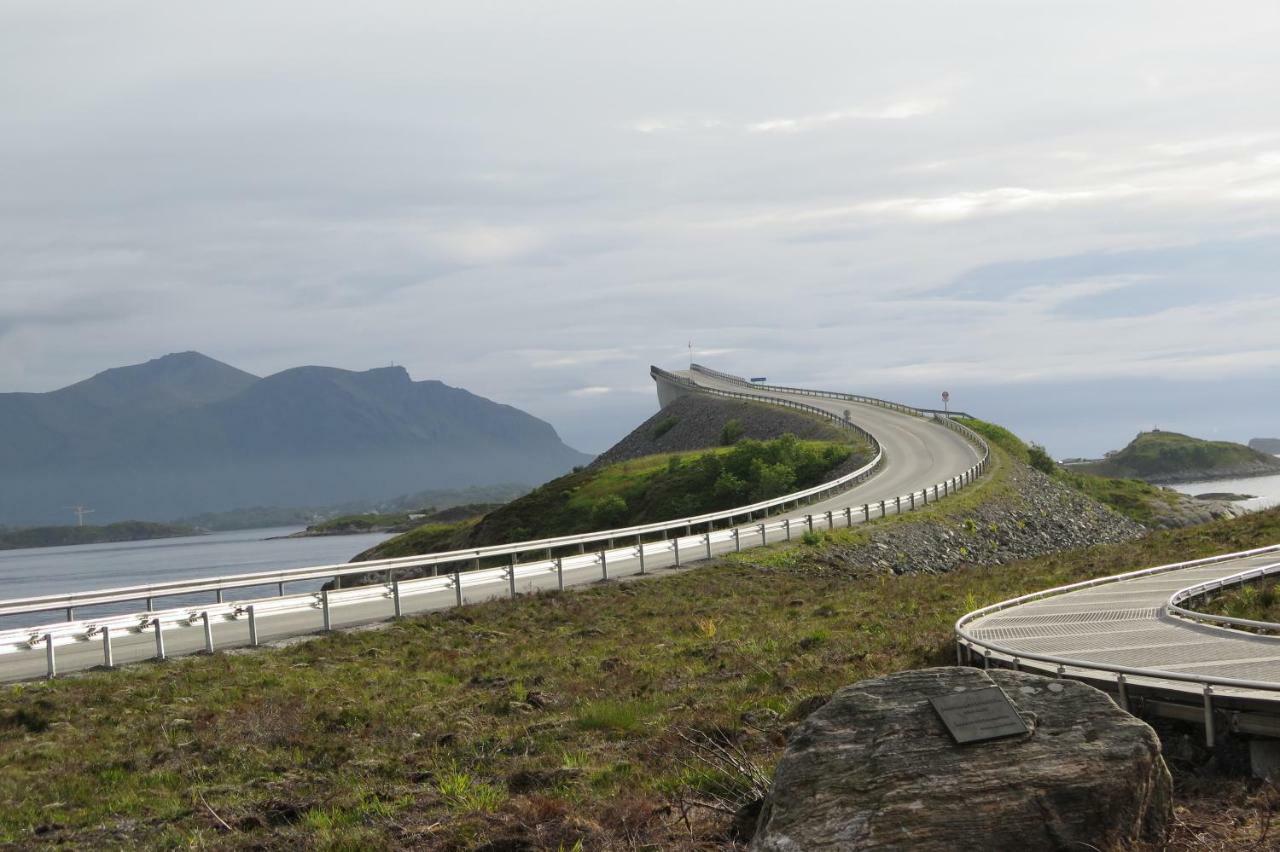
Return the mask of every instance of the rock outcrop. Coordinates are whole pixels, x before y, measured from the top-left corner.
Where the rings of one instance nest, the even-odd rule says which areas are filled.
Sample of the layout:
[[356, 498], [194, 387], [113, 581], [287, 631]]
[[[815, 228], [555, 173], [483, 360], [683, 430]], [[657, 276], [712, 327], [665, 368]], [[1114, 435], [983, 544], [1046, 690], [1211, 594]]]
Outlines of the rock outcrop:
[[[1149, 726], [1119, 709], [1107, 695], [1084, 684], [1009, 671], [960, 668], [939, 668], [899, 673], [845, 687], [797, 727], [779, 765], [750, 848], [755, 852], [821, 852], [825, 850], [1046, 850], [1126, 848], [1139, 841], [1160, 844], [1172, 819], [1171, 781], [1156, 734]], [[993, 686], [1001, 686], [1030, 728], [1029, 734], [963, 745], [955, 745], [928, 698]]]

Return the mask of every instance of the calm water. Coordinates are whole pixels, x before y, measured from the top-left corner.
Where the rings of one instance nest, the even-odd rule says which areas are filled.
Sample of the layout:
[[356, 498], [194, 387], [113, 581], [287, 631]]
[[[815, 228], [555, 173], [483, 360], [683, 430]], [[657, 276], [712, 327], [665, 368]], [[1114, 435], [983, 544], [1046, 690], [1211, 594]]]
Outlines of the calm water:
[[1204, 493], [1228, 493], [1253, 495], [1254, 499], [1242, 501], [1238, 504], [1250, 509], [1261, 509], [1280, 505], [1280, 475], [1231, 479], [1224, 479], [1171, 484], [1171, 487], [1181, 492], [1194, 495]]
[[[389, 537], [383, 533], [294, 539], [267, 540], [299, 531], [298, 527], [224, 532], [201, 536], [133, 542], [0, 551], [0, 599], [5, 599], [146, 584], [161, 581], [204, 576], [221, 576], [287, 568], [346, 563], [356, 554]], [[0, 618], [0, 629], [50, 621], [49, 615]], [[142, 610], [143, 603], [77, 610], [83, 618], [95, 613]], [[262, 588], [227, 592], [226, 600], [263, 595]], [[286, 591], [318, 589], [322, 582], [288, 584]], [[157, 606], [186, 603], [182, 597], [165, 598]], [[212, 600], [211, 593], [193, 599]]]

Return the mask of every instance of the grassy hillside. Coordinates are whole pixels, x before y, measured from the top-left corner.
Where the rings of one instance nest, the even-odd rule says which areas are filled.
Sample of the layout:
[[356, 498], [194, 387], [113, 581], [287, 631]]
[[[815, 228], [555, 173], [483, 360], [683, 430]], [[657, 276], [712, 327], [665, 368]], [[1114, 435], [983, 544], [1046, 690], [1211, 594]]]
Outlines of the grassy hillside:
[[740, 440], [733, 445], [689, 454], [657, 454], [597, 468], [583, 469], [548, 482], [527, 495], [494, 510], [475, 523], [465, 522], [450, 528], [434, 525], [391, 539], [360, 555], [359, 559], [389, 558], [445, 549], [489, 545], [661, 521], [724, 509], [775, 497], [822, 482], [840, 467], [855, 467], [869, 454], [865, 447], [825, 441], [801, 441], [789, 434], [770, 441]]
[[[1141, 541], [941, 575], [870, 575], [838, 558], [844, 531], [822, 537], [822, 543], [753, 551], [663, 579], [506, 600], [401, 621], [383, 630], [336, 634], [273, 651], [188, 658], [118, 672], [5, 688], [0, 726], [0, 843], [75, 846], [384, 849], [727, 849], [731, 809], [769, 774], [782, 749], [785, 729], [814, 697], [863, 678], [952, 661], [951, 626], [957, 615], [983, 604], [1065, 582], [1280, 540], [1280, 510], [1238, 520], [1152, 535]], [[1208, 793], [1189, 774], [1178, 774], [1179, 826], [1173, 849], [1238, 848], [1265, 835], [1265, 788], [1215, 779]], [[956, 511], [963, 496], [891, 522], [923, 524]], [[714, 743], [730, 749], [746, 772], [715, 756]]]
[[1112, 477], [1135, 478], [1150, 481], [1173, 481], [1179, 479], [1280, 471], [1280, 460], [1241, 444], [1222, 441], [1210, 441], [1172, 432], [1145, 432], [1139, 434], [1129, 445], [1101, 462], [1077, 468], [1082, 472]]
[[1010, 431], [997, 425], [977, 420], [965, 420], [967, 424], [1014, 458], [1033, 467], [1101, 503], [1140, 523], [1152, 525], [1161, 510], [1179, 500], [1179, 496], [1137, 479], [1117, 478], [1087, 473], [1076, 467], [1064, 468], [1056, 464], [1044, 449], [1034, 444], [1028, 445]]

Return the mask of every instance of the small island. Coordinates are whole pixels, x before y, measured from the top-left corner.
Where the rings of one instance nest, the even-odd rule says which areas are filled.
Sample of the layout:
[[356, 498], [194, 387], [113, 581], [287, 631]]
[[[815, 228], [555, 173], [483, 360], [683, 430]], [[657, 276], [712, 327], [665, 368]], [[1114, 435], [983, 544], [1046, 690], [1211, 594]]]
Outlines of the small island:
[[1174, 432], [1152, 431], [1140, 433], [1125, 447], [1101, 460], [1069, 465], [1071, 470], [1109, 477], [1138, 479], [1151, 483], [1168, 483], [1280, 474], [1280, 458], [1239, 443], [1206, 440]]
[[87, 544], [140, 541], [155, 539], [182, 537], [204, 534], [202, 530], [187, 525], [132, 521], [125, 521], [106, 525], [52, 526], [12, 529], [0, 529], [0, 550], [52, 547]]

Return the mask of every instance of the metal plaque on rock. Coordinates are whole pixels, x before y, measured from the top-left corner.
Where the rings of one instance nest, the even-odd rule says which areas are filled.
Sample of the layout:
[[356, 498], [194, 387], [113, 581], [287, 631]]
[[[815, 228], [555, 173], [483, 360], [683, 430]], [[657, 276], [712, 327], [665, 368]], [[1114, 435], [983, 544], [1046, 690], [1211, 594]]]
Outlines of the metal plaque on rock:
[[1029, 730], [1024, 720], [1002, 689], [994, 686], [954, 693], [929, 699], [956, 743], [963, 744], [1026, 734]]

